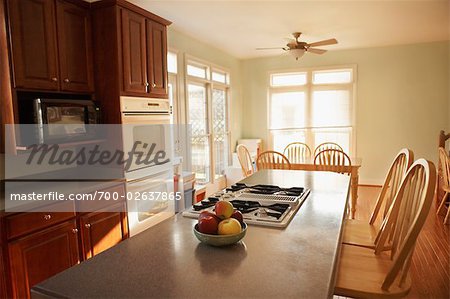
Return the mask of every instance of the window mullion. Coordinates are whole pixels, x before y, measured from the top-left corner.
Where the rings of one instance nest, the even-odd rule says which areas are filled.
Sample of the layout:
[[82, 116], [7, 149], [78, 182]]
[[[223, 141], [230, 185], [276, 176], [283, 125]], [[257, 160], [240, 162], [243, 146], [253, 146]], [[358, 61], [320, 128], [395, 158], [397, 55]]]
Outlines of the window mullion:
[[205, 84], [207, 89], [206, 97], [207, 96], [206, 102], [207, 108], [206, 106], [207, 112], [207, 122], [208, 138], [209, 150], [210, 162], [211, 160], [210, 167], [209, 171], [210, 173], [210, 182], [214, 184], [215, 178], [215, 166], [214, 143], [214, 132], [213, 128], [212, 97], [212, 84], [208, 82], [208, 83]]

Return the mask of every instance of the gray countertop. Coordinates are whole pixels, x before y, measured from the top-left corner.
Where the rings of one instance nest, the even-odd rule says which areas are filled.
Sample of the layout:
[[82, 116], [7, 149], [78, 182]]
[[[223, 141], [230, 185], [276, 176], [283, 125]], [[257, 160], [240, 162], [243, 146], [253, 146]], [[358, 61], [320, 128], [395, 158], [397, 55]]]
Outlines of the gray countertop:
[[249, 184], [276, 184], [283, 187], [302, 186], [313, 189], [287, 228], [283, 229], [249, 226], [246, 236], [240, 243], [228, 247], [220, 248], [211, 247], [200, 243], [193, 234], [192, 229], [197, 220], [183, 217], [179, 214], [123, 242], [112, 248], [33, 287], [34, 295], [44, 294], [50, 296], [73, 298], [96, 298], [180, 297], [184, 298], [229, 297], [325, 298], [331, 297], [334, 287], [334, 272], [339, 254], [342, 223], [345, 213], [350, 181], [348, 176], [333, 173], [273, 170], [261, 171], [242, 181]]

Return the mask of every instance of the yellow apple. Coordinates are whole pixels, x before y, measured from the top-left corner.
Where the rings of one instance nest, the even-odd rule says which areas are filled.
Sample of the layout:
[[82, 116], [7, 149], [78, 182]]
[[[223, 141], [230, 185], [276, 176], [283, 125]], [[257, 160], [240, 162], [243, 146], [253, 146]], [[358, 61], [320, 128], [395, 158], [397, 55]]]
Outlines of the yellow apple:
[[234, 209], [233, 205], [230, 202], [222, 200], [220, 201], [218, 201], [215, 205], [215, 214], [221, 219], [225, 219], [230, 218], [234, 210]]
[[221, 221], [218, 226], [218, 234], [221, 235], [228, 235], [237, 234], [241, 232], [241, 225], [239, 221], [233, 218], [229, 218]]

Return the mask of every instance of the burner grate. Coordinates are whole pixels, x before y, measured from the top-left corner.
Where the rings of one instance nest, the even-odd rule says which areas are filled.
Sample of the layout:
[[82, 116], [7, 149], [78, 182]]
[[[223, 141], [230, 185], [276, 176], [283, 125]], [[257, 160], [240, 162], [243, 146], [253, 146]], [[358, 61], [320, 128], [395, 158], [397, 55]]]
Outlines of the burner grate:
[[275, 195], [271, 194], [260, 194], [246, 193], [242, 193], [238, 195], [237, 194], [236, 199], [243, 200], [247, 199], [252, 200], [264, 200], [282, 202], [287, 202], [292, 203], [298, 201], [298, 196]]

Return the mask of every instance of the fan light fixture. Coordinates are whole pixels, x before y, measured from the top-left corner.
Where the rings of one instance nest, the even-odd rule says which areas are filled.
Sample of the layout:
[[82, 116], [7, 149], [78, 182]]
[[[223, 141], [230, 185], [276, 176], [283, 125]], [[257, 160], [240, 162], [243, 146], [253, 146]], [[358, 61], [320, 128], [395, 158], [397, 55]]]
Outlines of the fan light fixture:
[[292, 49], [288, 52], [297, 60], [303, 56], [305, 52], [305, 49]]
[[297, 60], [303, 56], [307, 52], [315, 54], [323, 54], [327, 52], [327, 50], [315, 48], [316, 46], [320, 46], [333, 45], [339, 42], [334, 38], [320, 41], [311, 43], [307, 43], [299, 40], [301, 32], [295, 32], [291, 35], [295, 38], [294, 39], [290, 38], [288, 39], [288, 43], [283, 47], [260, 48], [256, 48], [256, 50], [264, 50], [277, 49], [281, 49], [285, 51], [290, 52], [291, 56]]

